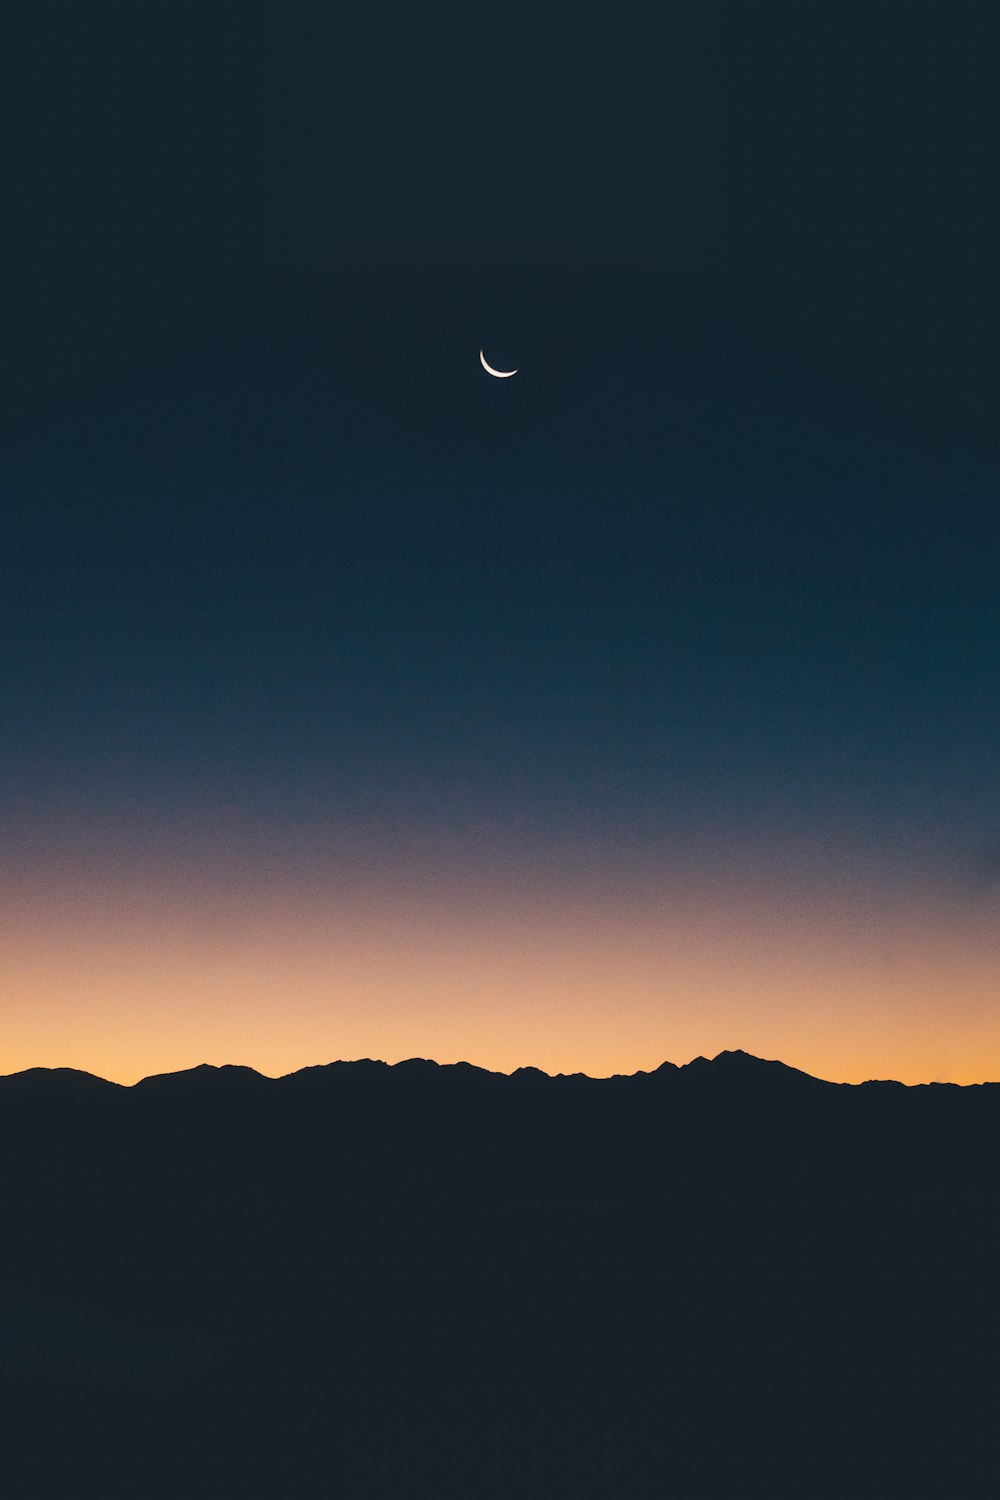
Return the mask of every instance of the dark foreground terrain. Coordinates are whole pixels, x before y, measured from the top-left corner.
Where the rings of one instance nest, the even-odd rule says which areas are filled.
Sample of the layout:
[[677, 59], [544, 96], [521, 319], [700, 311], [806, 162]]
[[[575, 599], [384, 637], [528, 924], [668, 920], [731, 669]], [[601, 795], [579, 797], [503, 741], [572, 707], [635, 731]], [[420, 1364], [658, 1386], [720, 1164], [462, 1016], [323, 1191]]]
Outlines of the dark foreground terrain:
[[1000, 1492], [1000, 1343], [998, 1339], [1000, 1087], [835, 1086], [737, 1052], [603, 1082], [522, 1071], [508, 1077], [424, 1062], [334, 1064], [271, 1081], [245, 1068], [203, 1068], [122, 1088], [80, 1073], [41, 1070], [0, 1078], [2, 1490], [12, 1500], [90, 1497], [489, 1497], [992, 1496]]

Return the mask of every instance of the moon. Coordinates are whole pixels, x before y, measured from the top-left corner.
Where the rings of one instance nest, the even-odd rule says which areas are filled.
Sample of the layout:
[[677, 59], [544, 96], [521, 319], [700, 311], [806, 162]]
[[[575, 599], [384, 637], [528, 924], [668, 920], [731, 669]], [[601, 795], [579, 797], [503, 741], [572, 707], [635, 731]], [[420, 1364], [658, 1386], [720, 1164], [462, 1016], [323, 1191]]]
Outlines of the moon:
[[501, 371], [494, 368], [486, 361], [484, 352], [480, 349], [480, 360], [483, 367], [486, 372], [493, 377], [502, 379], [509, 378], [517, 373], [517, 370], [506, 371]]

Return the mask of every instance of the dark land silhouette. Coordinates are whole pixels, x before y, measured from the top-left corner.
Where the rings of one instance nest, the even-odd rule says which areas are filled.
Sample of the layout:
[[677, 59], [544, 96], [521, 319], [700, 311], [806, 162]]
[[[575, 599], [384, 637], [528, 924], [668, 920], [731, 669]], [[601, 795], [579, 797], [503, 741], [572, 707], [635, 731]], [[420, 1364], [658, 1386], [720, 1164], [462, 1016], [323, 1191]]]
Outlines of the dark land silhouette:
[[4, 1492], [14, 1500], [36, 1497], [438, 1496], [655, 1497], [995, 1495], [1000, 1484], [998, 1293], [1000, 1086], [835, 1085], [737, 1051], [607, 1081], [521, 1069], [509, 1076], [424, 1061], [331, 1063], [272, 1081], [245, 1067], [202, 1067], [124, 1088], [73, 1070], [34, 1070], [0, 1079], [3, 1203], [0, 1306]]

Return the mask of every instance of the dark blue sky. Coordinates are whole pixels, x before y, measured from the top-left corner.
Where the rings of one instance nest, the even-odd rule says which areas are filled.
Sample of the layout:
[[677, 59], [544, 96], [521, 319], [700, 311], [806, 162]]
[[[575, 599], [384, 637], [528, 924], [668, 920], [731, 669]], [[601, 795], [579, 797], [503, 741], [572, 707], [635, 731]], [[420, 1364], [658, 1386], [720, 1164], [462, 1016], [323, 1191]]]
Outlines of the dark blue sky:
[[[996, 519], [989, 438], [963, 410], [943, 427], [949, 382], [926, 377], [908, 429], [897, 390], [879, 405], [859, 346], [859, 380], [753, 343], [731, 314], [731, 287], [675, 289], [647, 269], [603, 265], [564, 272], [503, 266], [368, 270], [333, 266], [323, 293], [290, 292], [274, 328], [234, 331], [233, 347], [200, 327], [163, 354], [60, 393], [11, 444], [4, 574], [8, 748], [25, 798], [63, 797], [74, 767], [81, 797], [243, 798], [270, 811], [391, 808], [395, 817], [527, 818], [541, 830], [569, 821], [635, 835], [710, 817], [751, 823], [769, 810], [817, 824], [847, 817], [875, 826], [952, 807], [960, 823], [989, 818], [996, 723]], [[478, 346], [522, 369], [511, 383], [490, 382], [477, 365]]]

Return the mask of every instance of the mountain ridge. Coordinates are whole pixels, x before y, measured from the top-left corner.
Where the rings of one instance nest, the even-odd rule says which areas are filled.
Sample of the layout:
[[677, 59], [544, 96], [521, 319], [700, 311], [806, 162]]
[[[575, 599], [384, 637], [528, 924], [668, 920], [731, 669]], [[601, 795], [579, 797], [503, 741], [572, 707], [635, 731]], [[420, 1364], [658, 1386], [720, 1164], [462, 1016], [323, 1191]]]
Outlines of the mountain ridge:
[[700, 1055], [683, 1065], [666, 1060], [653, 1069], [598, 1077], [580, 1072], [551, 1074], [533, 1065], [522, 1065], [508, 1073], [463, 1061], [442, 1064], [433, 1059], [413, 1057], [390, 1063], [373, 1058], [337, 1059], [324, 1064], [309, 1064], [285, 1074], [267, 1075], [248, 1065], [200, 1063], [184, 1069], [145, 1075], [129, 1085], [77, 1068], [36, 1066], [0, 1075], [0, 1089], [56, 1085], [82, 1093], [108, 1091], [119, 1093], [148, 1092], [174, 1086], [244, 1088], [290, 1084], [296, 1080], [399, 1076], [411, 1081], [445, 1077], [539, 1085], [574, 1084], [600, 1086], [638, 1084], [641, 1080], [675, 1083], [697, 1078], [730, 1083], [765, 1082], [831, 1089], [973, 1090], [1000, 1086], [994, 1079], [965, 1085], [939, 1081], [905, 1084], [898, 1080], [870, 1078], [859, 1083], [838, 1082], [818, 1077], [779, 1059], [764, 1059], [742, 1049], [725, 1049], [710, 1059]]
[[[57, 1500], [80, 1493], [80, 1466], [125, 1451], [122, 1485], [101, 1495], [161, 1500], [327, 1493], [332, 1455], [343, 1494], [586, 1500], [670, 1493], [713, 1500], [739, 1495], [828, 1499], [996, 1493], [956, 1467], [956, 1454], [997, 1467], [982, 1370], [994, 1368], [1000, 1221], [995, 1162], [1000, 1133], [1000, 1086], [838, 1085], [737, 1050], [605, 1080], [521, 1068], [509, 1075], [427, 1060], [331, 1062], [273, 1079], [245, 1067], [204, 1065], [123, 1087], [74, 1070], [32, 1069], [0, 1079], [0, 1168], [4, 1184], [4, 1232], [0, 1237], [0, 1390], [9, 1431], [29, 1433], [30, 1474], [9, 1490], [24, 1500]], [[911, 1433], [942, 1433], [933, 1488], [921, 1488], [929, 1459]], [[482, 1475], [514, 1442], [518, 1449], [493, 1486]], [[322, 1489], [289, 1473], [292, 1460], [324, 1478]]]

